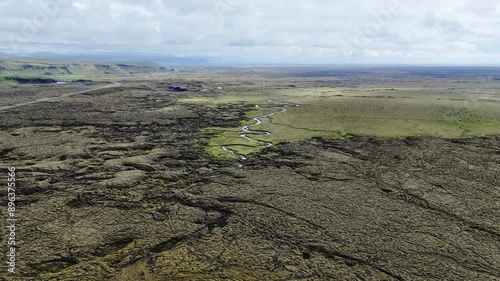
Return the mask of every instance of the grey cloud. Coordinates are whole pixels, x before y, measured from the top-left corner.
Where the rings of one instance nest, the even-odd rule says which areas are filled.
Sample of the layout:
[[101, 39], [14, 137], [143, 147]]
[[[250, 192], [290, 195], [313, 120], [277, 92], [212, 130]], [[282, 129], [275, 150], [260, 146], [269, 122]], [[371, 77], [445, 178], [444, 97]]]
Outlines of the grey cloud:
[[462, 32], [466, 31], [459, 21], [455, 20], [441, 19], [436, 17], [435, 13], [431, 11], [429, 11], [426, 15], [424, 20], [424, 24], [428, 27], [435, 28], [435, 27], [440, 28], [447, 32]]
[[[270, 60], [289, 63], [297, 61], [344, 63], [345, 59], [341, 44], [351, 45], [358, 35], [358, 30], [364, 31], [367, 25], [377, 23], [377, 15], [386, 11], [391, 0], [364, 1], [360, 0], [312, 0], [308, 1], [290, 0], [161, 0], [143, 1], [121, 0], [102, 1], [96, 0], [74, 0], [60, 6], [57, 15], [49, 17], [46, 23], [38, 27], [32, 36], [24, 38], [22, 33], [26, 23], [33, 20], [34, 15], [43, 11], [43, 3], [50, 3], [58, 0], [11, 0], [0, 3], [0, 52], [27, 51], [50, 51], [61, 52], [84, 51], [91, 52], [100, 50], [160, 52], [164, 54], [218, 57], [226, 61], [243, 59], [247, 61], [264, 62]], [[495, 49], [490, 46], [500, 46], [497, 22], [500, 17], [500, 8], [497, 1], [483, 0], [457, 2], [425, 0], [418, 1], [400, 0], [403, 8], [401, 13], [391, 16], [390, 23], [369, 36], [369, 42], [360, 48], [353, 47], [353, 60], [372, 63], [373, 56], [365, 58], [364, 54], [377, 54], [382, 62], [397, 62], [400, 56], [413, 55], [414, 62], [442, 60], [452, 50], [457, 57], [466, 56], [477, 62], [500, 61], [500, 47]], [[16, 35], [19, 40], [11, 44]], [[489, 49], [484, 54], [481, 49]]]

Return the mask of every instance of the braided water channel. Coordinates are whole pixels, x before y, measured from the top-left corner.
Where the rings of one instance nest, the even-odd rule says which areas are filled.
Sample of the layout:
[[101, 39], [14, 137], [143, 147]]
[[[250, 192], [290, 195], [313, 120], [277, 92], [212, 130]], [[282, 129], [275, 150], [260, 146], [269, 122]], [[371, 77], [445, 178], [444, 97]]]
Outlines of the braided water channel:
[[[252, 124], [246, 125], [242, 127], [240, 133], [240, 137], [256, 143], [258, 144], [257, 147], [268, 147], [274, 144], [270, 142], [257, 139], [253, 136], [264, 136], [273, 134], [269, 131], [259, 130], [254, 130], [250, 128], [263, 124], [262, 123], [264, 118], [268, 119], [272, 116], [279, 113], [285, 113], [289, 107], [299, 107], [299, 104], [295, 104], [285, 100], [275, 103], [275, 101], [269, 100], [267, 105], [256, 105], [257, 108], [266, 107], [275, 109], [274, 111], [261, 115], [251, 118], [255, 122]], [[240, 146], [244, 147], [248, 147], [248, 145], [242, 144], [228, 144], [222, 146], [222, 149], [228, 153], [234, 155], [239, 155], [241, 160], [247, 160], [246, 156], [238, 153], [230, 148]]]

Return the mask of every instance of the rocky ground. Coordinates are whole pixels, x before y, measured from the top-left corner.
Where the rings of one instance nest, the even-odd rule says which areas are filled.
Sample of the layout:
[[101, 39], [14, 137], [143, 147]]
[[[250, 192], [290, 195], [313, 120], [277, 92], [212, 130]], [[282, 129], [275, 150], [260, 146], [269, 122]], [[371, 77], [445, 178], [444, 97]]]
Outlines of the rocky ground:
[[[190, 87], [186, 81], [127, 82], [51, 102], [38, 103], [1, 112], [1, 164], [3, 169], [13, 166], [17, 168], [18, 264], [18, 276], [0, 274], [1, 280], [11, 280], [15, 277], [37, 280], [500, 280], [500, 137], [489, 137], [454, 140], [433, 138], [381, 139], [357, 137], [342, 141], [317, 138], [297, 143], [288, 143], [266, 149], [243, 163], [231, 160], [216, 159], [204, 152], [203, 148], [214, 133], [200, 130], [207, 127], [235, 127], [253, 105], [226, 105], [212, 106], [177, 104], [176, 100], [190, 96], [190, 91], [178, 93], [169, 91], [170, 87]], [[6, 206], [6, 188], [2, 188], [1, 205]], [[25, 92], [36, 91], [36, 86], [23, 85]], [[198, 89], [201, 82], [190, 85]]]

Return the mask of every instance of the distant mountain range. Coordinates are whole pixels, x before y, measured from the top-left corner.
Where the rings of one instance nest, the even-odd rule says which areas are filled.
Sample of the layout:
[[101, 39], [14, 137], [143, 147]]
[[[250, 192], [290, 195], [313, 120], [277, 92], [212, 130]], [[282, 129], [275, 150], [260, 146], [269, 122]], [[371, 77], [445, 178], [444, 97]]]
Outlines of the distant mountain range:
[[[145, 62], [156, 63], [165, 66], [179, 67], [180, 66], [189, 66], [210, 65], [212, 62], [217, 60], [216, 58], [200, 57], [191, 57], [165, 56], [160, 54], [152, 53], [124, 52], [112, 53], [109, 52], [81, 54], [77, 53], [73, 54], [60, 54], [49, 52], [36, 52], [34, 53], [27, 53], [17, 54], [16, 58], [30, 58], [56, 60], [74, 61], [97, 62]], [[13, 58], [12, 54], [0, 53], [0, 58]]]

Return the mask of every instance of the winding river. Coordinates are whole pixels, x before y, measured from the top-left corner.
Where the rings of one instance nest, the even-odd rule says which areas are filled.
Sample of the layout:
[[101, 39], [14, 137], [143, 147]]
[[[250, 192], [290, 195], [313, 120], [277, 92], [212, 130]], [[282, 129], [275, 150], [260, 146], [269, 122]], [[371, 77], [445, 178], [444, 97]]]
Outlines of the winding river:
[[[254, 130], [251, 128], [262, 124], [264, 118], [268, 118], [276, 114], [281, 113], [285, 113], [289, 107], [299, 107], [299, 105], [290, 102], [285, 100], [281, 101], [277, 104], [272, 100], [268, 100], [268, 105], [256, 105], [257, 109], [258, 108], [266, 107], [275, 109], [274, 111], [261, 115], [252, 118], [254, 124], [246, 125], [241, 128], [240, 137], [256, 143], [258, 144], [257, 147], [268, 147], [273, 145], [273, 143], [260, 140], [255, 138], [255, 136], [260, 136], [271, 135], [272, 132], [261, 130]], [[239, 155], [241, 160], [246, 160], [245, 155], [240, 154], [230, 148], [230, 147], [239, 146], [248, 147], [248, 145], [240, 144], [229, 144], [222, 146], [222, 149], [227, 152], [234, 155]]]

